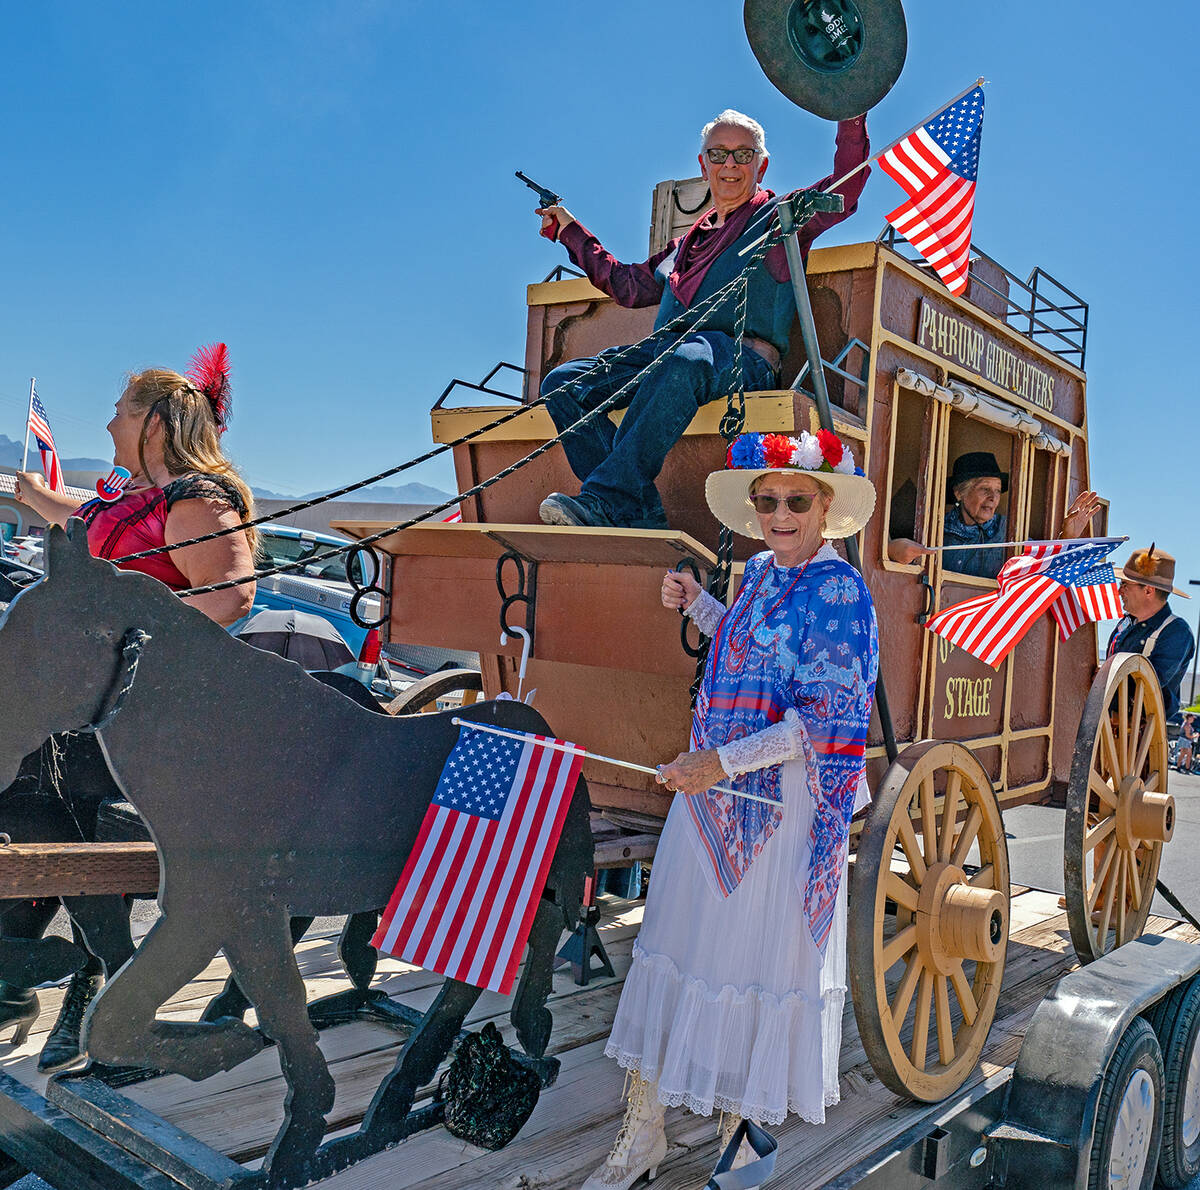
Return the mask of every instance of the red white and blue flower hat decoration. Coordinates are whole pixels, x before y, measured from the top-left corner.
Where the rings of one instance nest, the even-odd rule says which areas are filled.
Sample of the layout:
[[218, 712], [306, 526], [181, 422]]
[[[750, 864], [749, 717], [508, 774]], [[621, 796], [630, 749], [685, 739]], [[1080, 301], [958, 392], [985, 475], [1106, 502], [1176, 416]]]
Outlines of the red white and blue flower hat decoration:
[[776, 433], [744, 433], [734, 440], [727, 453], [725, 470], [711, 473], [706, 482], [706, 499], [716, 518], [736, 532], [759, 540], [764, 536], [749, 498], [751, 485], [758, 477], [771, 474], [809, 474], [833, 493], [822, 536], [833, 540], [855, 535], [870, 519], [877, 499], [873, 484], [856, 465], [850, 449], [832, 432], [820, 430], [815, 435], [803, 430], [797, 437]]

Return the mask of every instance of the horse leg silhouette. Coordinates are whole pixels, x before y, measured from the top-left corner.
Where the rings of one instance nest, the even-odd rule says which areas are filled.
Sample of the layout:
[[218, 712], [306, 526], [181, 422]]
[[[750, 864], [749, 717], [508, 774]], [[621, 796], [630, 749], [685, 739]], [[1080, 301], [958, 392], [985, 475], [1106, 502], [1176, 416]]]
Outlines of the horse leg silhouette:
[[379, 1086], [364, 1119], [361, 1131], [384, 1143], [403, 1138], [405, 1120], [419, 1088], [431, 1081], [440, 1063], [449, 1051], [468, 1013], [484, 989], [453, 979], [447, 979], [401, 1051], [395, 1066]]
[[[235, 977], [231, 974], [221, 991], [209, 1001], [199, 1019], [205, 1022], [213, 1022], [225, 1017], [244, 1019], [245, 1013], [251, 1006], [251, 1001], [239, 985]], [[302, 938], [315, 919], [311, 916], [291, 917], [290, 928], [291, 944], [293, 948]]]
[[[232, 1068], [262, 1049], [259, 1035], [240, 1021], [225, 1019], [216, 1023], [163, 1021], [156, 1019], [157, 1010], [173, 994], [197, 976], [212, 959], [222, 944], [220, 924], [205, 917], [205, 899], [198, 888], [193, 895], [175, 894], [132, 957], [99, 994], [83, 1024], [82, 1046], [93, 1059], [107, 1064], [147, 1066], [198, 1080]], [[285, 948], [273, 958], [281, 968], [291, 952]], [[181, 909], [173, 907], [177, 895]]]
[[269, 1187], [300, 1186], [312, 1178], [308, 1166], [324, 1135], [325, 1115], [333, 1106], [335, 1086], [318, 1043], [318, 1034], [308, 1016], [304, 983], [295, 960], [289, 918], [281, 911], [238, 922], [238, 929], [227, 936], [222, 944], [238, 984], [254, 1005], [261, 1030], [275, 1042], [287, 1088], [284, 1121], [273, 1141], [263, 1165]]
[[529, 936], [525, 965], [515, 995], [510, 1017], [521, 1046], [530, 1057], [541, 1059], [545, 1053], [552, 1027], [552, 1014], [545, 1006], [552, 987], [553, 964], [556, 947], [565, 925], [564, 912], [554, 901], [543, 896], [538, 906]]

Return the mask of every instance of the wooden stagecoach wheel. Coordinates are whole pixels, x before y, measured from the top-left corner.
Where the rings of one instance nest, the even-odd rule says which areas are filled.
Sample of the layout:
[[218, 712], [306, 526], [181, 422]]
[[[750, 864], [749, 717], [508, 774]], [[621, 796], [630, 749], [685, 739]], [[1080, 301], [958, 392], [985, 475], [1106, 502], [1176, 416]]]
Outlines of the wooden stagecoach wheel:
[[[1008, 857], [998, 802], [984, 769], [964, 746], [951, 742], [929, 741], [907, 747], [890, 767], [870, 809], [856, 853], [850, 903], [848, 951], [851, 987], [859, 1032], [872, 1067], [885, 1086], [897, 1093], [928, 1102], [942, 1100], [960, 1087], [978, 1062], [997, 1007], [1008, 937], [1009, 905]], [[944, 810], [939, 816], [936, 798], [944, 796]]]
[[392, 716], [435, 711], [437, 707], [437, 700], [456, 692], [462, 691], [462, 707], [474, 704], [482, 690], [482, 676], [478, 671], [467, 669], [449, 669], [437, 671], [414, 683], [386, 705], [385, 710]]
[[1175, 822], [1174, 800], [1167, 792], [1168, 752], [1164, 707], [1160, 688], [1151, 664], [1140, 654], [1117, 654], [1103, 663], [1091, 687], [1078, 731], [1067, 794], [1064, 846], [1064, 878], [1072, 945], [1084, 964], [1141, 935], [1149, 914], [1164, 843], [1170, 840]]

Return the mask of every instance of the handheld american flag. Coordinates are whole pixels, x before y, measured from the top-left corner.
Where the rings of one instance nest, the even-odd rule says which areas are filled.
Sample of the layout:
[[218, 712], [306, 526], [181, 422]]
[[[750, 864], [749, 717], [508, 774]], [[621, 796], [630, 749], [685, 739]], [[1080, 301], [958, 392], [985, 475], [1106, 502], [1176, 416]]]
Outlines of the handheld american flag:
[[28, 420], [28, 428], [34, 437], [41, 456], [43, 469], [49, 488], [56, 492], [65, 492], [65, 484], [59, 459], [45, 409], [36, 391], [31, 391], [31, 396]]
[[415, 844], [371, 944], [377, 948], [432, 971], [507, 995], [512, 989], [533, 918], [582, 765], [582, 756], [560, 741], [530, 734], [514, 740], [464, 725], [443, 770]]
[[880, 166], [909, 194], [909, 200], [887, 215], [887, 219], [929, 262], [953, 294], [962, 294], [967, 287], [974, 200], [984, 108], [983, 88], [978, 85], [881, 155]]
[[927, 623], [930, 630], [996, 669], [1044, 611], [1050, 611], [1064, 640], [1083, 623], [1121, 615], [1121, 607], [1113, 566], [1106, 559], [1122, 538], [1104, 538], [1081, 542], [1059, 541], [1032, 544], [1026, 552], [1006, 562], [999, 573], [999, 591], [965, 601], [937, 614]]

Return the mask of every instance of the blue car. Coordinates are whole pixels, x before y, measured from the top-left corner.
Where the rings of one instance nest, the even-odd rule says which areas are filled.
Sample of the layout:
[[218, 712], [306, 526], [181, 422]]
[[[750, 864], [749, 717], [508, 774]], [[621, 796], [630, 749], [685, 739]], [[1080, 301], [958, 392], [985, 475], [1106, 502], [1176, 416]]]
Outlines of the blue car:
[[[375, 568], [372, 574], [362, 575], [364, 552], [319, 559], [304, 568], [260, 578], [251, 614], [267, 609], [286, 610], [293, 608], [319, 615], [335, 626], [355, 656], [359, 656], [368, 631], [350, 617], [350, 603], [355, 589], [350, 580], [352, 574], [363, 586], [374, 582], [379, 574], [379, 556], [368, 552]], [[266, 525], [260, 527], [259, 570], [268, 570], [278, 565], [299, 561], [325, 552], [331, 547], [345, 546], [348, 539], [284, 526]], [[373, 595], [360, 601], [359, 610], [365, 619], [374, 620], [380, 615], [379, 598]]]

